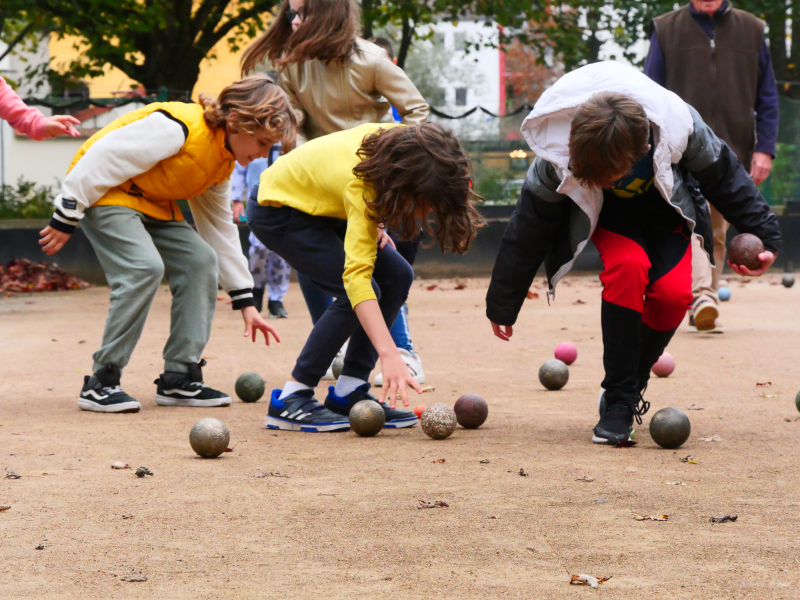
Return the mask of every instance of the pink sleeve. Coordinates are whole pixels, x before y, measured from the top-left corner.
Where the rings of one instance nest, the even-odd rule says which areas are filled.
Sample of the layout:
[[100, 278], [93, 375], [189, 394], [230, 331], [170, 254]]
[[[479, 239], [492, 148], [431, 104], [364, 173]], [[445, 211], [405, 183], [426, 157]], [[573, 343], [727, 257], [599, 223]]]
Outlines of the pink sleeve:
[[48, 137], [45, 130], [46, 118], [39, 110], [27, 106], [9, 85], [0, 76], [0, 118], [8, 121], [14, 129], [34, 140], [42, 140]]

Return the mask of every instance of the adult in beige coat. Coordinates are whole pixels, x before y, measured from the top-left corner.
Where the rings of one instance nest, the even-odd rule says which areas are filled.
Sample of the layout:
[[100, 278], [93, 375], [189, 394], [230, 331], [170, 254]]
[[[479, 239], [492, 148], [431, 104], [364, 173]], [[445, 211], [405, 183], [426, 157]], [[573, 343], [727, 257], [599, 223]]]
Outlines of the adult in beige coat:
[[308, 140], [366, 123], [391, 122], [391, 106], [396, 108], [403, 124], [415, 124], [425, 121], [429, 112], [429, 106], [404, 71], [394, 64], [385, 50], [359, 37], [360, 13], [355, 0], [287, 0], [282, 6], [271, 27], [247, 49], [242, 62], [243, 74], [252, 71], [266, 59], [280, 70], [279, 84], [288, 94], [298, 114], [302, 135]]

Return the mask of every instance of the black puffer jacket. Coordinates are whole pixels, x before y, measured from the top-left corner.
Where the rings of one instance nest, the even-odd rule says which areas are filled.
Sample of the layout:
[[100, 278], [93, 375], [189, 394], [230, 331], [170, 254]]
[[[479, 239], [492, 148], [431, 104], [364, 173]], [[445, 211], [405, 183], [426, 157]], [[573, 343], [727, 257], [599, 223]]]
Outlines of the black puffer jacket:
[[[530, 168], [514, 212], [508, 224], [494, 268], [486, 299], [488, 320], [500, 325], [513, 325], [540, 265], [544, 262], [552, 295], [559, 278], [554, 276], [580, 253], [579, 249], [592, 235], [590, 218], [567, 196], [556, 191], [560, 184], [553, 165], [538, 157]], [[776, 253], [781, 250], [781, 232], [776, 218], [739, 160], [726, 144], [715, 135], [694, 109], [690, 108], [695, 127], [680, 162], [672, 165], [674, 180], [673, 195], [670, 204], [684, 216], [694, 232], [703, 239], [704, 249], [713, 247], [710, 216], [706, 199], [740, 232], [754, 234], [762, 240], [766, 249]]]

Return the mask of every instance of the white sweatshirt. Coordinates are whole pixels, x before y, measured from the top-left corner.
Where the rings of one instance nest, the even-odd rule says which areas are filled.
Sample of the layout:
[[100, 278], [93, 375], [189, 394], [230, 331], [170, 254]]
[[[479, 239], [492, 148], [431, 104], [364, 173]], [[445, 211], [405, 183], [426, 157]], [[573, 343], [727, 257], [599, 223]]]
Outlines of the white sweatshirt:
[[[72, 233], [86, 210], [100, 200], [109, 190], [153, 168], [157, 163], [178, 153], [187, 139], [180, 124], [161, 113], [155, 112], [141, 119], [109, 132], [92, 145], [63, 180], [61, 192], [55, 199], [56, 211], [50, 223], [54, 228], [67, 233]], [[218, 257], [220, 285], [228, 292], [237, 292], [234, 301], [252, 297], [253, 280], [242, 249], [237, 226], [233, 222], [230, 200], [230, 180], [226, 180], [195, 197], [188, 199], [198, 233], [215, 251]]]

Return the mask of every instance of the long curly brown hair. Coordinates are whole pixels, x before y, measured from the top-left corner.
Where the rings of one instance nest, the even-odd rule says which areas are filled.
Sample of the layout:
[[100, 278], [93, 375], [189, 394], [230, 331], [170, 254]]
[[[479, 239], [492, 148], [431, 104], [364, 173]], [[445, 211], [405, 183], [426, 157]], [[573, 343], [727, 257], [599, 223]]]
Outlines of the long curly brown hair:
[[276, 67], [281, 69], [289, 65], [313, 59], [318, 59], [326, 63], [347, 58], [354, 52], [356, 38], [360, 30], [360, 9], [355, 0], [306, 0], [303, 7], [303, 22], [294, 33], [291, 24], [285, 16], [290, 7], [289, 1], [285, 0], [267, 31], [248, 47], [241, 60], [242, 75], [252, 72], [266, 58]]
[[[421, 228], [438, 242], [442, 251], [448, 250], [462, 254], [468, 250], [479, 228], [486, 223], [474, 205], [484, 199], [473, 191], [472, 169], [469, 157], [453, 133], [433, 123], [423, 123], [415, 126], [401, 126], [382, 129], [366, 137], [357, 153], [362, 160], [353, 170], [354, 174], [371, 188], [365, 194], [368, 219], [384, 224], [406, 240], [415, 238]], [[435, 218], [435, 232], [429, 219], [432, 212]]]

